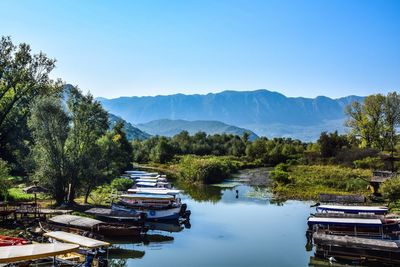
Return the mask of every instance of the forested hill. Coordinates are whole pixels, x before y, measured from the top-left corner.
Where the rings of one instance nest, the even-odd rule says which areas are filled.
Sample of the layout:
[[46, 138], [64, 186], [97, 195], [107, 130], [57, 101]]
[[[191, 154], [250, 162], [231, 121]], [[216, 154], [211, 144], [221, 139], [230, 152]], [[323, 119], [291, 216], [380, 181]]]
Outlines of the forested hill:
[[241, 128], [223, 123], [218, 121], [195, 121], [177, 120], [161, 119], [142, 124], [138, 124], [137, 127], [142, 130], [153, 135], [169, 136], [173, 136], [179, 133], [184, 130], [188, 131], [192, 135], [200, 131], [204, 131], [208, 134], [223, 134], [221, 133], [232, 134], [242, 136], [245, 132], [249, 133], [249, 139], [254, 140], [259, 137], [255, 133], [247, 129]]
[[109, 113], [109, 116], [110, 128], [114, 127], [114, 126], [118, 121], [122, 121], [124, 123], [124, 127], [127, 137], [128, 140], [144, 140], [150, 137], [151, 136], [147, 133], [141, 130], [136, 127], [134, 127], [131, 123], [127, 122], [121, 118], [113, 114]]
[[163, 96], [145, 97], [122, 97], [114, 99], [99, 98], [105, 108], [111, 112], [120, 116], [129, 122], [137, 124], [162, 119], [169, 119], [174, 120], [179, 119], [192, 121], [197, 120], [215, 120], [240, 127], [249, 129], [260, 135], [271, 136], [286, 136], [308, 140], [315, 140], [319, 135], [321, 131], [331, 131], [335, 130], [344, 131], [343, 123], [345, 119], [344, 107], [354, 101], [363, 99], [358, 96], [349, 96], [337, 99], [320, 96], [316, 98], [287, 97], [279, 93], [261, 89], [254, 91], [226, 91], [219, 93], [203, 95], [189, 95], [179, 94]]

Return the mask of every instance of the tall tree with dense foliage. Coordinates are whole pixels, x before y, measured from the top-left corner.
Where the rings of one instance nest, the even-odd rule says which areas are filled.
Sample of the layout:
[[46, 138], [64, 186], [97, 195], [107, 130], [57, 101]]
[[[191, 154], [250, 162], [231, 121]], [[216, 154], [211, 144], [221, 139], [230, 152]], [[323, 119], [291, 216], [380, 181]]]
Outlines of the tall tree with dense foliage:
[[0, 197], [3, 197], [5, 201], [6, 200], [7, 200], [9, 185], [7, 179], [9, 176], [10, 169], [6, 161], [5, 161], [0, 158]]
[[393, 158], [396, 146], [399, 140], [399, 137], [396, 131], [396, 129], [400, 127], [400, 95], [395, 92], [388, 94], [385, 99], [383, 106], [384, 114], [384, 136], [389, 149], [391, 153], [392, 161], [392, 170], [393, 168]]
[[55, 59], [50, 59], [43, 53], [33, 54], [29, 45], [23, 43], [17, 46], [13, 44], [10, 37], [1, 37], [0, 42], [0, 157], [1, 157], [14, 165], [16, 169], [22, 170], [22, 160], [29, 152], [27, 145], [31, 140], [29, 131], [27, 127], [27, 119], [30, 114], [30, 107], [34, 99], [40, 96], [47, 95], [60, 92], [61, 87], [59, 82], [55, 82], [50, 79], [49, 75], [55, 66]]
[[28, 123], [33, 134], [35, 144], [32, 156], [34, 157], [36, 166], [34, 176], [43, 184], [50, 189], [58, 205], [65, 201], [65, 197], [68, 179], [69, 169], [71, 165], [68, 158], [66, 148], [66, 143], [70, 129], [69, 124], [70, 120], [61, 102], [61, 98], [51, 97], [47, 97], [36, 100], [32, 108], [32, 115]]
[[98, 167], [98, 158], [101, 153], [98, 141], [107, 131], [108, 127], [108, 115], [99, 102], [95, 100], [91, 94], [84, 95], [77, 87], [68, 87], [66, 92], [67, 96], [67, 104], [69, 113], [71, 120], [71, 130], [68, 136], [66, 147], [69, 159], [73, 163], [70, 169], [69, 182], [69, 192], [68, 201], [72, 203], [80, 186], [85, 186], [96, 178]]

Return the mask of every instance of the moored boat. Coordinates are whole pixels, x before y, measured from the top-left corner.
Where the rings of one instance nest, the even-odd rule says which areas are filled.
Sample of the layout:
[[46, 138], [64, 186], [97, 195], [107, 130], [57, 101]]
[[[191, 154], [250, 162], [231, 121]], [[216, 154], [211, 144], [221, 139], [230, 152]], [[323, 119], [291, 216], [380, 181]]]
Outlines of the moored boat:
[[320, 205], [316, 207], [317, 212], [336, 213], [341, 213], [362, 214], [368, 214], [383, 215], [387, 213], [388, 212], [388, 208], [384, 206], [355, 206], [335, 205]]
[[99, 234], [105, 236], [120, 236], [124, 237], [131, 236], [137, 236], [147, 232], [148, 229], [145, 227], [129, 225], [114, 223], [107, 223], [99, 220], [73, 215], [60, 215], [50, 218], [49, 221], [50, 223], [57, 224], [63, 226], [72, 227], [85, 230], [91, 231], [96, 234]]
[[175, 196], [180, 193], [181, 193], [181, 190], [164, 188], [135, 188], [131, 189], [128, 189], [128, 193], [137, 194], [144, 194], [167, 195], [171, 195]]
[[184, 204], [180, 206], [167, 208], [163, 208], [145, 207], [132, 206], [125, 204], [112, 204], [112, 210], [122, 213], [134, 215], [137, 214], [142, 213], [146, 214], [146, 220], [177, 220], [181, 217], [185, 215], [186, 209], [186, 205]]

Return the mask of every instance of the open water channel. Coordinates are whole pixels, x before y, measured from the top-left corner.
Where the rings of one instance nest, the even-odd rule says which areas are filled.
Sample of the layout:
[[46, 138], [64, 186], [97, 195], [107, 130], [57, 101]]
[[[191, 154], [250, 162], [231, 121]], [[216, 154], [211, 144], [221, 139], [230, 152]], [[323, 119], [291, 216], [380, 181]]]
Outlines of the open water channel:
[[155, 227], [169, 227], [172, 232], [156, 230], [149, 231], [148, 238], [144, 241], [121, 242], [113, 245], [121, 249], [131, 251], [128, 255], [121, 254], [112, 256], [118, 265], [151, 267], [158, 266], [166, 267], [195, 266], [203, 267], [208, 266], [260, 266], [289, 267], [308, 266], [313, 252], [306, 249], [307, 240], [305, 234], [307, 226], [307, 217], [316, 210], [309, 207], [313, 202], [295, 201], [288, 201], [281, 203], [275, 201], [265, 187], [251, 186], [244, 182], [236, 183], [228, 182], [227, 187], [211, 186], [189, 190], [190, 194], [181, 195], [182, 201], [187, 204], [192, 213], [190, 220], [190, 225], [180, 227], [176, 225], [159, 225]]

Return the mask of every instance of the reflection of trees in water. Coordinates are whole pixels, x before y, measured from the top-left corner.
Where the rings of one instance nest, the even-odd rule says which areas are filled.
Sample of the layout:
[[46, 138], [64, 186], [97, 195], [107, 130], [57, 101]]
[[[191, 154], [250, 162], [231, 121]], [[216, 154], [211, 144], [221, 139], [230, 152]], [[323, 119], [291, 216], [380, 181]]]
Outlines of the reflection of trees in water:
[[178, 187], [183, 190], [195, 200], [198, 201], [210, 201], [214, 203], [216, 203], [221, 200], [222, 193], [221, 192], [221, 188], [215, 186], [205, 185], [200, 184], [200, 185], [186, 183], [184, 182], [178, 182]]

